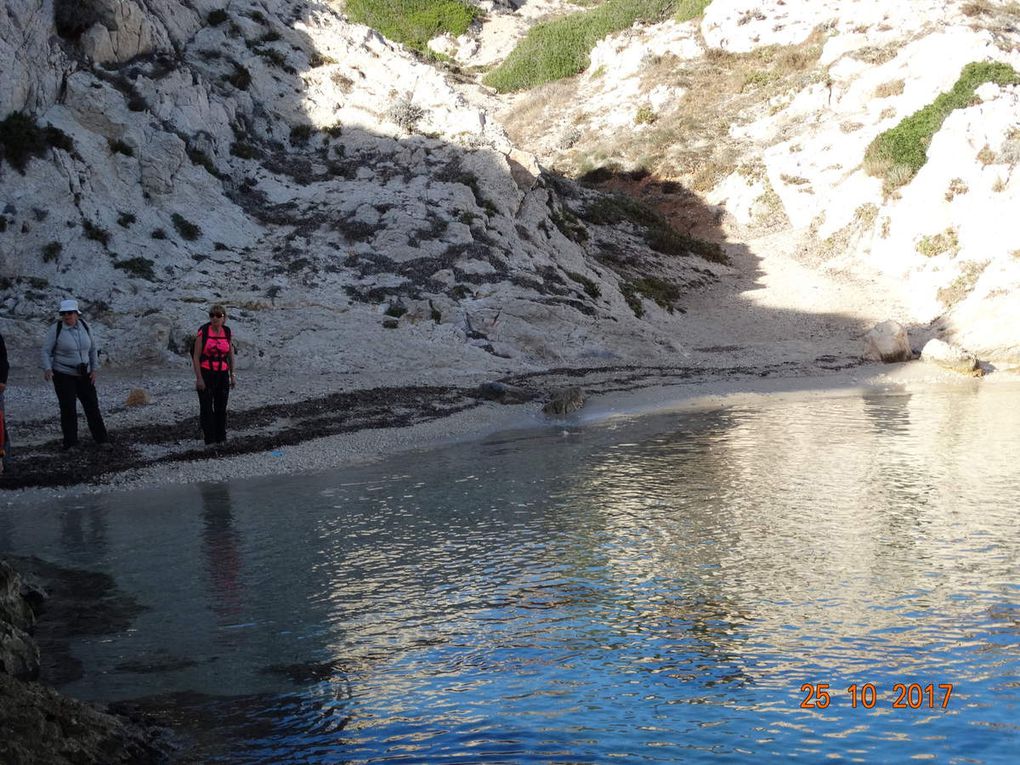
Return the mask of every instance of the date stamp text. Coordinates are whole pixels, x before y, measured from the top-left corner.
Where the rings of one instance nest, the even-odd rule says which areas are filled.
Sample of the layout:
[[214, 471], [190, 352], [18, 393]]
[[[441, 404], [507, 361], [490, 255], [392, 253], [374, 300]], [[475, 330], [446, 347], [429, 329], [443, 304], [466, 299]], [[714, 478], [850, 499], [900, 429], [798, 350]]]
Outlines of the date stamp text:
[[[953, 683], [893, 683], [891, 694], [881, 693], [874, 683], [852, 684], [844, 690], [852, 708], [872, 709], [882, 701], [884, 705], [890, 703], [892, 709], [948, 709], [953, 690]], [[826, 709], [833, 702], [834, 692], [828, 683], [804, 683], [799, 689], [805, 695], [800, 704], [801, 709]]]

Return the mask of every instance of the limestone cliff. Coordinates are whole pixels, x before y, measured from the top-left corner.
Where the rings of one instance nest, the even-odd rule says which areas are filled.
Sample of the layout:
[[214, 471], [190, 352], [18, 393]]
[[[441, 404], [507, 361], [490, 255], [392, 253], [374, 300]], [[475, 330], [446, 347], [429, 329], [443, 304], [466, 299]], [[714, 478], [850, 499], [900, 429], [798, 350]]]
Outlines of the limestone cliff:
[[[545, 176], [531, 156], [516, 150], [491, 115], [490, 97], [478, 86], [455, 79], [367, 28], [348, 22], [334, 5], [316, 2], [272, 3], [255, 0], [12, 0], [0, 18], [0, 59], [14, 63], [0, 73], [0, 116], [7, 116], [0, 179], [0, 309], [9, 345], [34, 347], [60, 296], [78, 297], [112, 364], [174, 361], [214, 300], [231, 306], [241, 365], [270, 364], [307, 370], [443, 368], [483, 370], [647, 357], [663, 347], [675, 353], [675, 296], [726, 271], [717, 250], [663, 229], [659, 220], [622, 203]], [[649, 231], [670, 240], [649, 249]]]
[[[641, 25], [599, 41], [580, 75], [521, 94], [500, 96], [479, 85], [471, 67], [497, 64], [537, 19], [584, 9], [554, 0], [481, 4], [486, 12], [462, 38], [432, 41], [458, 63], [438, 65], [345, 18], [342, 3], [249, 0], [10, 0], [0, 22], [0, 135], [0, 323], [14, 348], [34, 347], [60, 296], [81, 298], [112, 364], [176, 362], [211, 300], [229, 304], [242, 364], [313, 370], [497, 370], [569, 364], [672, 361], [741, 341], [711, 333], [757, 333], [762, 347], [798, 332], [795, 351], [808, 359], [824, 352], [812, 339], [830, 332], [834, 349], [862, 337], [868, 321], [896, 318], [920, 337], [941, 336], [1001, 365], [1019, 363], [1020, 229], [1009, 224], [1020, 194], [1019, 86], [1003, 78], [982, 83], [937, 125], [919, 168], [879, 167], [871, 152], [876, 139], [950, 92], [970, 63], [1020, 67], [1020, 14], [1015, 3], [849, 0], [802, 3], [713, 0], [696, 19]], [[748, 281], [773, 289], [744, 323], [728, 324], [748, 306]], [[776, 275], [763, 265], [779, 245], [788, 261]], [[622, 190], [651, 204], [643, 206], [609, 193]], [[848, 284], [857, 290], [849, 302], [838, 287]]]

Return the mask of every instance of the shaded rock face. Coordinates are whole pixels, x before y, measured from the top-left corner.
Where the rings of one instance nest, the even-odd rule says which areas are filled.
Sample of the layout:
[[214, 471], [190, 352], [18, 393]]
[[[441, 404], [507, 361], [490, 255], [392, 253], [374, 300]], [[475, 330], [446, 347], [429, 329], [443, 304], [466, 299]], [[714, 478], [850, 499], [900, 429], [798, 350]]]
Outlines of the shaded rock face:
[[33, 680], [37, 678], [39, 673], [39, 649], [27, 633], [9, 623], [0, 622], [0, 673], [5, 674], [20, 680]]
[[[0, 561], [0, 730], [0, 762], [22, 765], [41, 765], [129, 763], [147, 764], [169, 762], [173, 748], [166, 730], [103, 712], [95, 707], [65, 696], [33, 680], [40, 674], [40, 650], [28, 631], [38, 622], [32, 603], [39, 604], [39, 586], [23, 579], [6, 561]], [[74, 579], [74, 572], [56, 568], [33, 559], [28, 565], [36, 569], [60, 573], [61, 577]]]
[[0, 560], [0, 621], [7, 623], [22, 630], [29, 630], [35, 623], [35, 615], [29, 602], [24, 596], [22, 591], [23, 585], [22, 579], [14, 569], [5, 561]]
[[[105, 364], [180, 363], [180, 351], [214, 301], [229, 305], [241, 366], [298, 364], [310, 372], [349, 369], [354, 359], [371, 370], [456, 368], [493, 372], [559, 363], [622, 347], [624, 356], [647, 359], [675, 329], [676, 316], [648, 299], [642, 313], [621, 292], [624, 282], [652, 272], [682, 290], [709, 283], [728, 269], [682, 252], [664, 256], [649, 249], [637, 223], [582, 223], [578, 218], [600, 195], [545, 176], [532, 154], [516, 150], [489, 111], [495, 104], [482, 89], [455, 81], [364, 27], [350, 24], [331, 4], [301, 1], [284, 6], [247, 0], [218, 5], [170, 0], [11, 0], [0, 20], [0, 60], [15, 62], [0, 69], [0, 116], [22, 110], [49, 139], [20, 171], [0, 161], [0, 303], [9, 347], [33, 349], [58, 297], [77, 296], [98, 338]], [[382, 313], [394, 304], [413, 308], [401, 316]]]
[[171, 762], [171, 757], [166, 747], [155, 742], [153, 732], [125, 719], [102, 712], [89, 705], [63, 695], [41, 684], [22, 682], [0, 673], [0, 718], [3, 724], [4, 735], [0, 739], [0, 761], [20, 765], [61, 765], [73, 763], [103, 765], [142, 765]]
[[913, 358], [913, 354], [905, 328], [897, 322], [890, 320], [881, 323], [868, 332], [864, 341], [864, 357], [870, 360], [891, 363], [907, 361]]

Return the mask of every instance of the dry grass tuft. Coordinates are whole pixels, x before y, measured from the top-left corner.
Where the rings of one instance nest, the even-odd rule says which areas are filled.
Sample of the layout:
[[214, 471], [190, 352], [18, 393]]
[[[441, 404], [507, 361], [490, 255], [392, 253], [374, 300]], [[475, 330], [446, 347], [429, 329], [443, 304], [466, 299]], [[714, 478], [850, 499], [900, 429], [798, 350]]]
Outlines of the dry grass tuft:
[[903, 79], [899, 79], [886, 82], [877, 86], [874, 92], [874, 97], [879, 98], [885, 98], [900, 95], [904, 92], [905, 83]]
[[995, 9], [987, 0], [972, 0], [974, 1], [964, 3], [960, 10], [965, 16], [974, 17], [984, 15], [989, 15], [993, 13]]
[[924, 236], [917, 244], [915, 248], [917, 252], [927, 257], [935, 257], [945, 254], [956, 255], [959, 251], [959, 242], [956, 229], [952, 228], [948, 228], [944, 231], [930, 236]]
[[937, 297], [948, 309], [963, 300], [970, 294], [984, 270], [988, 266], [989, 261], [971, 261], [962, 265], [960, 274], [949, 286], [937, 290]]
[[947, 202], [951, 202], [957, 196], [968, 193], [969, 188], [961, 178], [953, 178], [950, 183], [945, 194], [945, 198]]

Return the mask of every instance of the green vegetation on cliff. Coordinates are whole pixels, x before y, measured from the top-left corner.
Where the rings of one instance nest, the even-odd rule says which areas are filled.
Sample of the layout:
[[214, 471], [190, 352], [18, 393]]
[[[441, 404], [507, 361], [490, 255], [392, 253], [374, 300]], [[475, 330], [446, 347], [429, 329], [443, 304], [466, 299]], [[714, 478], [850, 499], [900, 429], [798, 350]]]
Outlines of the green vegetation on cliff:
[[680, 9], [687, 17], [679, 16], [682, 20], [696, 16], [709, 3], [702, 0], [608, 0], [596, 8], [535, 25], [501, 65], [487, 75], [482, 82], [501, 92], [519, 91], [577, 74], [587, 68], [590, 62], [589, 53], [598, 41], [613, 33], [629, 28], [639, 22], [654, 22], [662, 20]]
[[952, 111], [970, 104], [978, 87], [988, 81], [1003, 85], [1020, 83], [1020, 75], [1008, 64], [997, 62], [973, 62], [966, 65], [951, 90], [942, 93], [930, 104], [904, 119], [894, 127], [878, 135], [867, 148], [865, 155], [865, 169], [870, 175], [883, 178], [887, 186], [893, 188], [904, 185], [910, 181], [927, 161], [927, 150], [933, 137]]
[[446, 32], [456, 37], [465, 33], [472, 22], [481, 13], [476, 7], [460, 0], [347, 0], [346, 9], [351, 20], [371, 27], [389, 39], [425, 54], [430, 54], [427, 44], [430, 40]]

